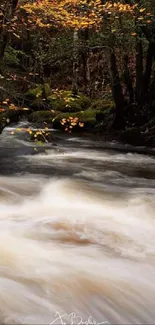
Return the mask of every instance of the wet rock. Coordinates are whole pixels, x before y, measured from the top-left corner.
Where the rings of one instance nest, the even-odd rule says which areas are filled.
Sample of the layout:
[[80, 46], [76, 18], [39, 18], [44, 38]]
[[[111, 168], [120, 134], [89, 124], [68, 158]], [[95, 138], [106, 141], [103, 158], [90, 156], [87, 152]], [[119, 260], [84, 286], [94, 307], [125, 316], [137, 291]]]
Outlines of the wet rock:
[[26, 113], [22, 110], [8, 110], [5, 112], [0, 114], [0, 134], [4, 128], [8, 125], [15, 122], [15, 123], [19, 121], [21, 117], [22, 116]]
[[132, 145], [141, 146], [145, 145], [145, 138], [143, 134], [141, 132], [139, 128], [133, 127], [134, 128], [129, 128], [124, 131], [121, 132], [120, 136], [120, 140], [124, 142]]
[[28, 117], [28, 121], [34, 123], [44, 123], [42, 122], [48, 123], [52, 123], [53, 119], [56, 115], [57, 114], [53, 111], [45, 110], [41, 110], [36, 112], [31, 113]]
[[[53, 122], [53, 127], [56, 129], [60, 129], [65, 130], [67, 127], [67, 130], [76, 131], [82, 131], [86, 129], [92, 129], [96, 124], [96, 110], [93, 110], [89, 109], [87, 110], [74, 113], [67, 112], [65, 113], [61, 113], [57, 115]], [[72, 119], [76, 120], [75, 121], [75, 123], [72, 123]]]

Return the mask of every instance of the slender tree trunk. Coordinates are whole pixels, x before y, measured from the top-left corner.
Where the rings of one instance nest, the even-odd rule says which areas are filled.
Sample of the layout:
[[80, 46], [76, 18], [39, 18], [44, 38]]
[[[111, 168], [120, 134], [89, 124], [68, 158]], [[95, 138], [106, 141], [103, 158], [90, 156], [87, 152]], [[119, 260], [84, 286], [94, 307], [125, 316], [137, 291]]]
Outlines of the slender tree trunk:
[[3, 35], [1, 36], [0, 45], [0, 60], [2, 60], [4, 56], [6, 47], [7, 45], [8, 40], [8, 36], [6, 32], [3, 32]]
[[90, 98], [91, 94], [91, 80], [90, 65], [90, 56], [89, 49], [87, 50], [86, 65], [86, 85], [85, 89], [87, 96], [89, 96]]
[[137, 36], [136, 43], [136, 81], [135, 98], [137, 103], [139, 103], [140, 100], [142, 95], [143, 85], [143, 51], [142, 42]]
[[112, 92], [114, 100], [116, 107], [116, 113], [115, 118], [113, 124], [113, 128], [116, 129], [120, 129], [124, 127], [125, 125], [124, 111], [125, 107], [125, 102], [123, 94], [121, 85], [120, 80], [117, 64], [116, 56], [113, 49], [112, 53], [111, 51], [110, 60], [110, 64], [111, 76]]
[[143, 81], [143, 98], [144, 102], [146, 97], [147, 97], [149, 90], [151, 76], [153, 61], [153, 57], [155, 49], [155, 44], [150, 42], [148, 47], [146, 61], [146, 65]]
[[78, 93], [78, 82], [79, 66], [79, 37], [78, 30], [75, 29], [74, 31], [73, 40], [73, 77], [72, 88], [72, 92], [73, 96], [75, 96], [76, 97]]
[[38, 44], [38, 52], [39, 56], [38, 54], [39, 63], [40, 77], [41, 83], [43, 86], [43, 98], [47, 99], [45, 85], [45, 80], [44, 69], [42, 57], [43, 51], [42, 47], [42, 43], [40, 41]]
[[155, 100], [155, 60], [152, 67], [152, 76], [150, 84], [147, 99], [148, 97], [148, 101], [150, 104], [151, 107], [152, 105], [152, 104]]
[[89, 97], [91, 94], [90, 84], [91, 80], [90, 65], [90, 52], [88, 43], [89, 37], [89, 29], [87, 28], [83, 30], [80, 33], [81, 38], [83, 46], [82, 47], [82, 56], [83, 70], [83, 74], [84, 86], [85, 92]]
[[134, 93], [131, 77], [128, 65], [129, 61], [128, 63], [129, 59], [127, 53], [124, 57], [124, 80], [129, 96], [129, 101], [131, 105], [134, 103]]

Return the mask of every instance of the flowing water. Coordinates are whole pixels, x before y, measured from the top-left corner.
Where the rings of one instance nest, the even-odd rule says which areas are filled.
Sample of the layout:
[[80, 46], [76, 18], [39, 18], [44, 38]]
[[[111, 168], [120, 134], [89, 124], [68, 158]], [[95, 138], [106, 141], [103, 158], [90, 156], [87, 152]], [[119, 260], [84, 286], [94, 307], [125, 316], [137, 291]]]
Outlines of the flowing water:
[[95, 141], [73, 137], [61, 136], [53, 132], [57, 146], [51, 145], [33, 147], [33, 143], [28, 142], [24, 133], [10, 135], [10, 129], [6, 129], [0, 137], [0, 147], [1, 154], [0, 163], [0, 320], [1, 324], [106, 324], [155, 324], [155, 311], [154, 307], [155, 291], [155, 159], [150, 156], [131, 153], [123, 153], [113, 150], [102, 150]]

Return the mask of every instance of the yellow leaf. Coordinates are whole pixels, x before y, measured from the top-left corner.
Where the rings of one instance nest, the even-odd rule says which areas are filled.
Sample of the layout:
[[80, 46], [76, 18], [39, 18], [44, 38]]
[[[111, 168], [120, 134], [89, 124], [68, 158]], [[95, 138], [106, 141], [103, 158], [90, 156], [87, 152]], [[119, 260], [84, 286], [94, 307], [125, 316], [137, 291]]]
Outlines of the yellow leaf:
[[13, 33], [14, 36], [20, 39], [20, 36], [15, 33]]
[[144, 8], [142, 8], [138, 11], [142, 13], [143, 12], [147, 9]]

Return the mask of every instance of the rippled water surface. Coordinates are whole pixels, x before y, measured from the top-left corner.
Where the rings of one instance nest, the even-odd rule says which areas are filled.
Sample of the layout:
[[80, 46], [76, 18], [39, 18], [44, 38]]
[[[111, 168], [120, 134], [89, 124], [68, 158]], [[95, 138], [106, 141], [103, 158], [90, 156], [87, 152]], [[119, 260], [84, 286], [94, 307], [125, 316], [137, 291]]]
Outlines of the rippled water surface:
[[[74, 323], [86, 322], [91, 315], [95, 324], [106, 322], [110, 324], [155, 324], [155, 311], [154, 307], [155, 291], [155, 159], [150, 156], [131, 153], [123, 153], [113, 150], [98, 149], [96, 141], [80, 138], [55, 135], [54, 145], [35, 147], [33, 143], [28, 142], [24, 133], [14, 136], [10, 135], [10, 129], [6, 129], [0, 139], [0, 149], [1, 153], [0, 166], [1, 175], [0, 180], [0, 324], [65, 324], [73, 323], [69, 314], [76, 312]], [[56, 321], [56, 314], [60, 313], [64, 317]]]

